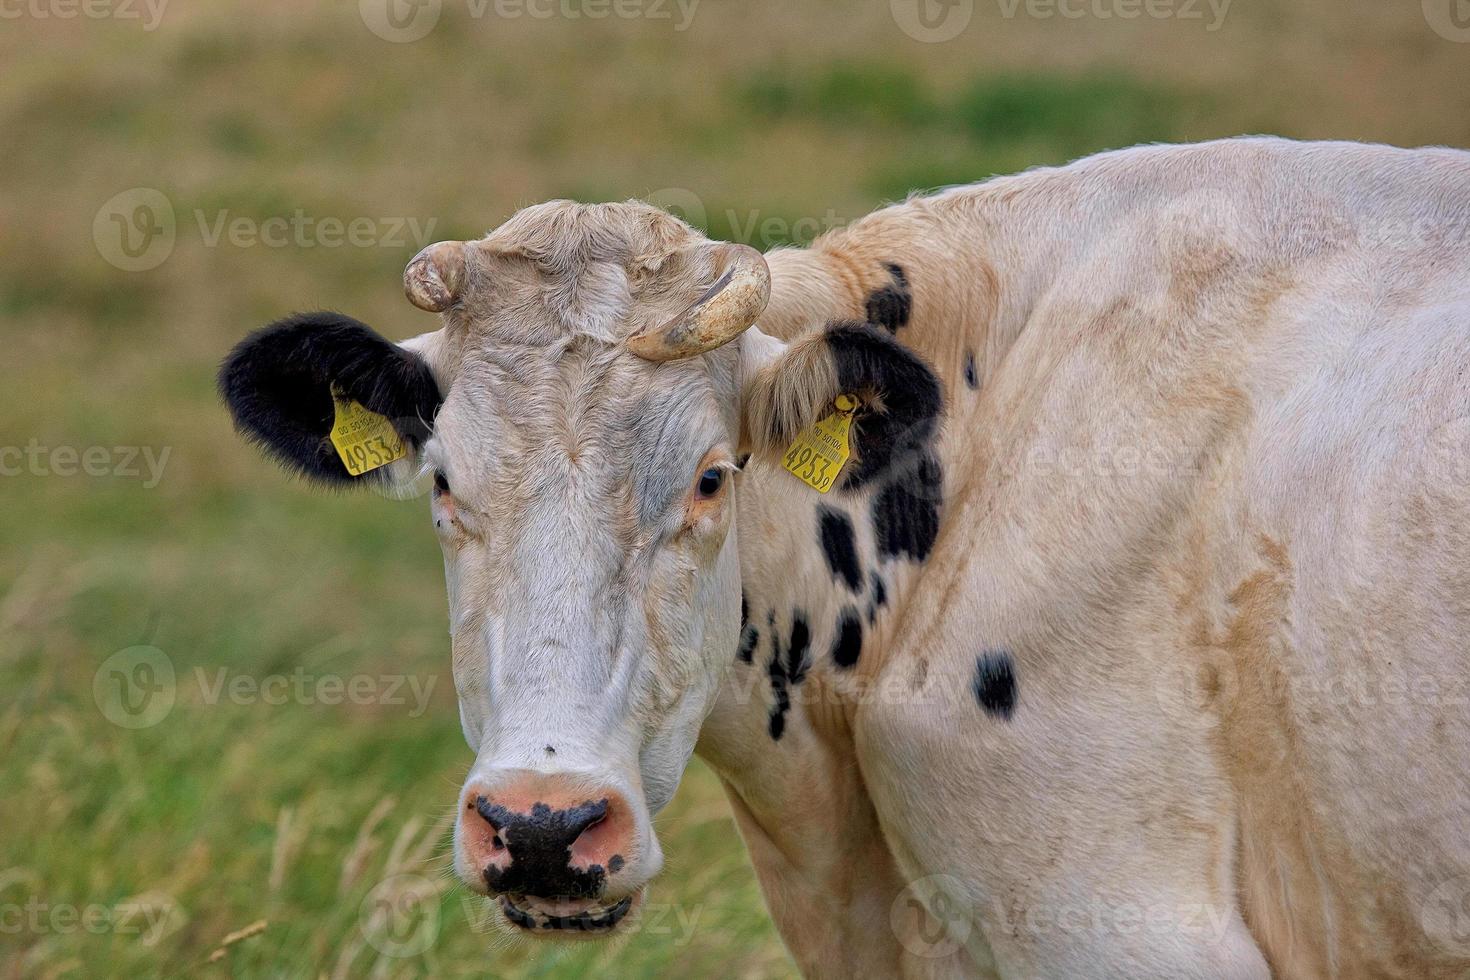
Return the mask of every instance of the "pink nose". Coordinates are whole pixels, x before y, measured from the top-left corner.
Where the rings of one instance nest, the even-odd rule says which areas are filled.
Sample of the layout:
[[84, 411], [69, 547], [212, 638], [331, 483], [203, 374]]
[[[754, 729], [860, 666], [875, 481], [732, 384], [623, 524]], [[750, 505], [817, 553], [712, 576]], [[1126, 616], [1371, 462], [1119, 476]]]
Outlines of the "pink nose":
[[599, 898], [611, 879], [633, 858], [636, 841], [633, 816], [624, 797], [612, 788], [588, 791], [583, 783], [575, 786], [557, 777], [527, 773], [495, 788], [473, 783], [466, 788], [461, 811], [461, 840], [469, 865], [480, 872], [488, 891], [550, 900]]

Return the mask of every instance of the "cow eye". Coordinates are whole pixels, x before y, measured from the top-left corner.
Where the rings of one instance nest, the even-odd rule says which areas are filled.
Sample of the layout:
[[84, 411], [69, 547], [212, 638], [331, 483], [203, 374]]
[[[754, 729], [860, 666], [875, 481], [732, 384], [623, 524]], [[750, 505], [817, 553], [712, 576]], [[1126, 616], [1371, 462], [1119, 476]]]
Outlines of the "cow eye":
[[724, 480], [724, 470], [719, 468], [709, 468], [702, 473], [697, 485], [697, 492], [702, 497], [712, 497], [719, 492]]
[[437, 493], [446, 494], [450, 492], [450, 488], [447, 479], [442, 470], [436, 470], [434, 476], [434, 485]]

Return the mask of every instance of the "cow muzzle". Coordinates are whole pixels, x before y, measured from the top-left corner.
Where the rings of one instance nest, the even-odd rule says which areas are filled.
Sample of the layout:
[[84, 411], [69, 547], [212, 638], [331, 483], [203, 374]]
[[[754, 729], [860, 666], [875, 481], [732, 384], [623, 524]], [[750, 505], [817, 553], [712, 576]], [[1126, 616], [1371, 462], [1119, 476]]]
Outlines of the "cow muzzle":
[[459, 809], [456, 864], [469, 887], [497, 898], [507, 921], [526, 933], [570, 937], [611, 933], [639, 901], [643, 885], [657, 869], [656, 847], [642, 847], [638, 816], [627, 796], [615, 787], [584, 778], [524, 772], [503, 774], [491, 781], [472, 780], [465, 788]]

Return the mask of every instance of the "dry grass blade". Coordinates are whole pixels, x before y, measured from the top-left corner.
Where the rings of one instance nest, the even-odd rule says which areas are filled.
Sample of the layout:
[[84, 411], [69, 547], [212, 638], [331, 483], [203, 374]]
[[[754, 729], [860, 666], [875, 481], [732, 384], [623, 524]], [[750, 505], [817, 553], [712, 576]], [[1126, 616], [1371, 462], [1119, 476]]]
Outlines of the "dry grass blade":
[[218, 962], [226, 956], [230, 947], [238, 943], [264, 932], [268, 927], [268, 920], [261, 919], [248, 925], [225, 936], [218, 947], [209, 955], [208, 962], [213, 963]]

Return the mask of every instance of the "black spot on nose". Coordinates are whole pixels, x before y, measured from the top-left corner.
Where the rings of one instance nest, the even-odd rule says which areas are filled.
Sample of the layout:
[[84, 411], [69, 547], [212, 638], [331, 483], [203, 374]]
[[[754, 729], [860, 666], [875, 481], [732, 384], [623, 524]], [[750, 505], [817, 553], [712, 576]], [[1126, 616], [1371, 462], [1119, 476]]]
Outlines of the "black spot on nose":
[[579, 870], [570, 865], [570, 849], [581, 833], [607, 816], [608, 800], [590, 801], [558, 811], [541, 802], [534, 803], [529, 814], [515, 813], [500, 805], [492, 805], [483, 797], [477, 797], [474, 808], [497, 834], [509, 851], [511, 860], [507, 866], [486, 868], [483, 876], [491, 892], [534, 896], [544, 898], [597, 898], [604, 886], [607, 872], [600, 864]]
[[977, 658], [977, 666], [973, 689], [978, 702], [988, 714], [1008, 721], [1014, 712], [1018, 692], [1013, 662], [1009, 654], [1000, 651], [987, 652]]
[[817, 509], [820, 543], [829, 569], [837, 580], [845, 583], [848, 589], [856, 593], [861, 587], [863, 575], [852, 522], [844, 512], [820, 504]]

